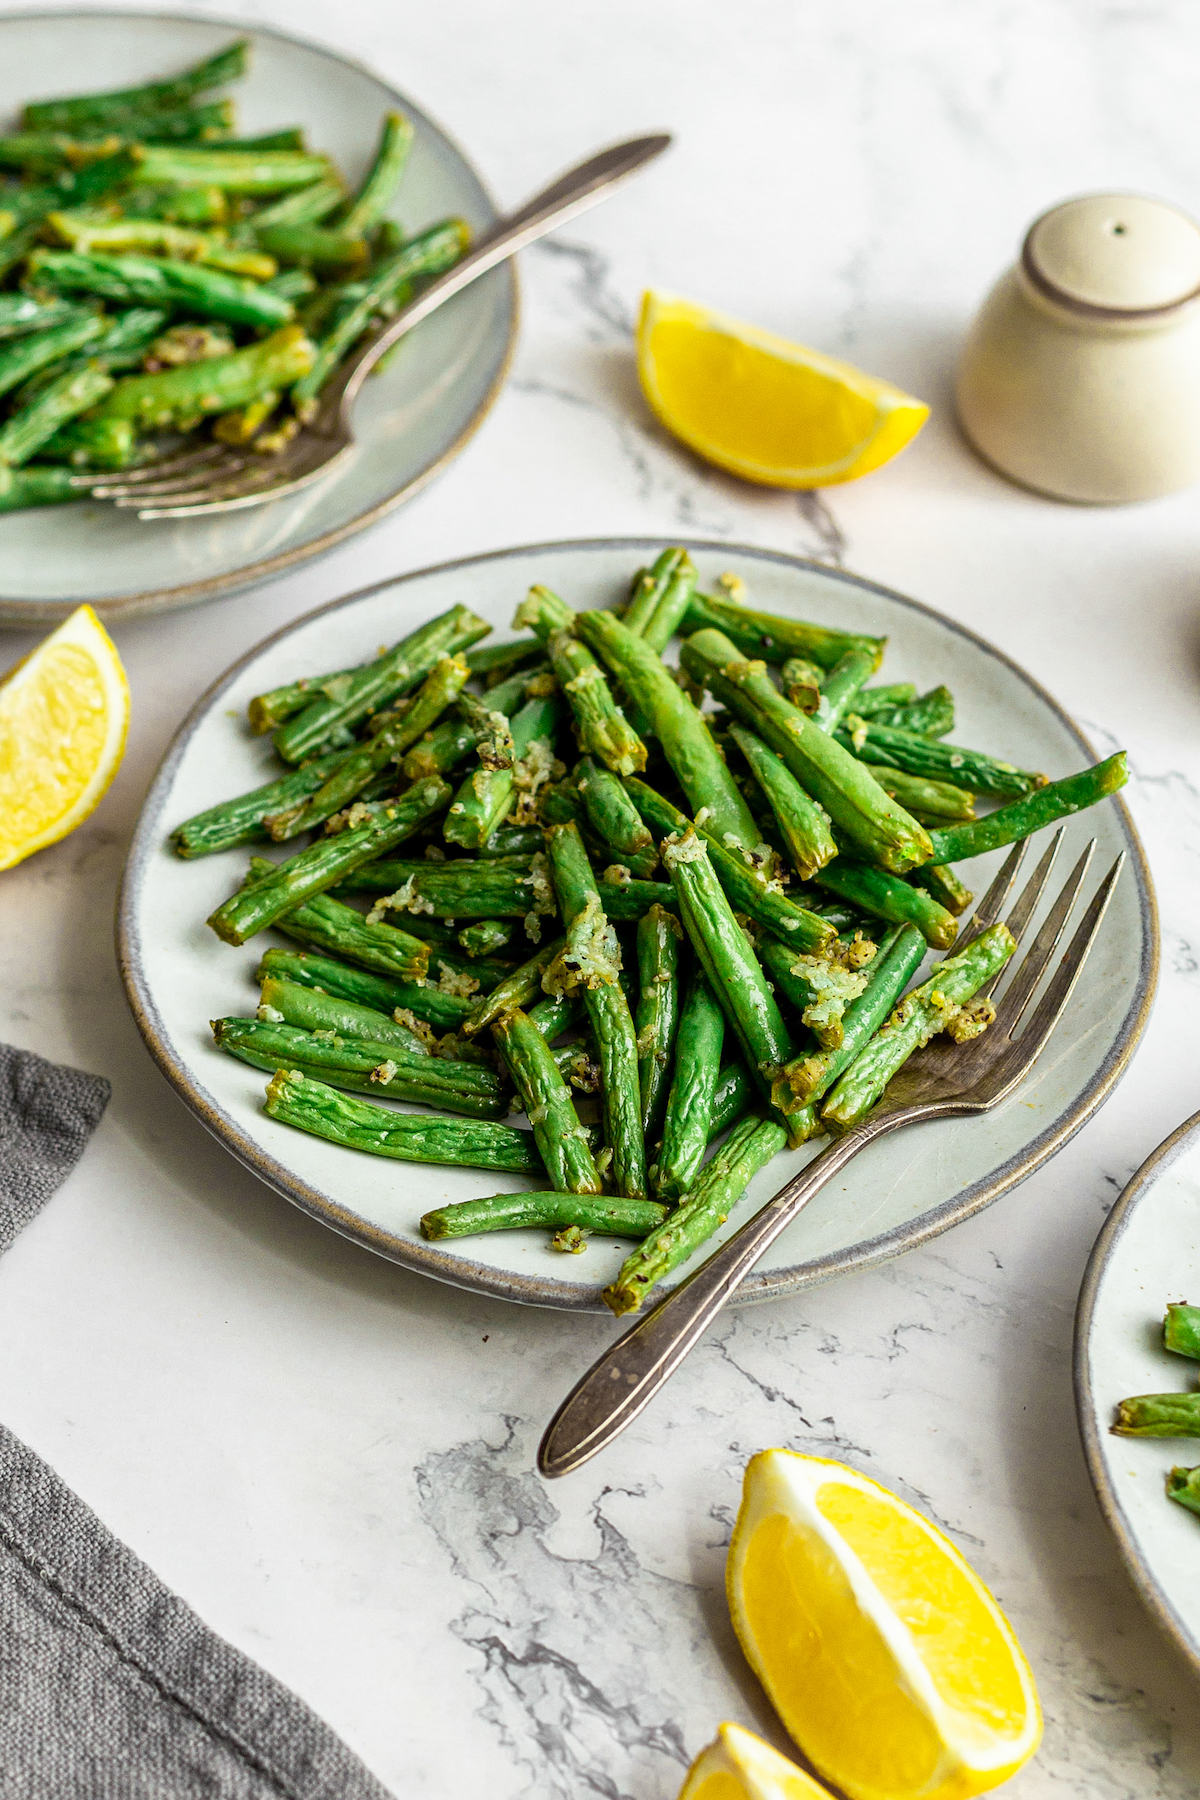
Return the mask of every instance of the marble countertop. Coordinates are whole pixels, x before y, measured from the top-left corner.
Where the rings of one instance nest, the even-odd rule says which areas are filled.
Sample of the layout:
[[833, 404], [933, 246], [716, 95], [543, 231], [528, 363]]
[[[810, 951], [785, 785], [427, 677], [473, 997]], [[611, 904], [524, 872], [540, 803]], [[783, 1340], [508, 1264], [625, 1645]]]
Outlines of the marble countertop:
[[[744, 1461], [772, 1443], [843, 1458], [925, 1508], [963, 1549], [1003, 1602], [1034, 1664], [1048, 1720], [1044, 1748], [1009, 1790], [1021, 1800], [1194, 1796], [1200, 1789], [1200, 1727], [1192, 1678], [1141, 1610], [1094, 1504], [1078, 1445], [1069, 1373], [1073, 1308], [1087, 1252], [1113, 1199], [1150, 1150], [1196, 1108], [1200, 1039], [1200, 702], [1196, 495], [1120, 510], [1066, 508], [1011, 488], [971, 457], [951, 420], [950, 373], [965, 321], [1037, 210], [1072, 192], [1119, 187], [1200, 206], [1195, 94], [1200, 18], [1186, 0], [1120, 9], [1076, 0], [929, 0], [923, 5], [612, 0], [602, 9], [535, 0], [444, 0], [436, 7], [243, 0], [238, 15], [333, 39], [409, 89], [474, 154], [502, 201], [514, 201], [594, 145], [648, 127], [678, 132], [672, 155], [607, 205], [523, 257], [524, 325], [513, 378], [492, 415], [448, 475], [404, 510], [313, 568], [203, 609], [117, 630], [135, 701], [129, 752], [111, 795], [78, 834], [1, 878], [0, 1037], [111, 1077], [115, 1098], [83, 1164], [0, 1264], [0, 1415], [218, 1630], [292, 1685], [405, 1797], [672, 1800], [689, 1759], [727, 1716], [783, 1741], [731, 1638], [721, 1582]], [[654, 1408], [603, 1459], [548, 1487], [531, 1470], [547, 1409], [612, 1334], [604, 1319], [518, 1309], [422, 1281], [339, 1240], [251, 1178], [187, 1114], [151, 1064], [125, 1007], [114, 963], [111, 916], [126, 843], [162, 747], [193, 698], [245, 647], [315, 604], [391, 573], [506, 544], [620, 532], [715, 535], [823, 557], [920, 597], [994, 639], [1056, 694], [1100, 749], [1129, 747], [1132, 805], [1159, 889], [1164, 953], [1160, 997], [1144, 1044], [1115, 1096], [1059, 1157], [983, 1214], [899, 1262], [774, 1305], [727, 1313]], [[933, 420], [900, 462], [860, 484], [803, 498], [751, 490], [699, 465], [655, 428], [635, 386], [630, 325], [644, 284], [675, 288], [883, 373], [934, 404]]]

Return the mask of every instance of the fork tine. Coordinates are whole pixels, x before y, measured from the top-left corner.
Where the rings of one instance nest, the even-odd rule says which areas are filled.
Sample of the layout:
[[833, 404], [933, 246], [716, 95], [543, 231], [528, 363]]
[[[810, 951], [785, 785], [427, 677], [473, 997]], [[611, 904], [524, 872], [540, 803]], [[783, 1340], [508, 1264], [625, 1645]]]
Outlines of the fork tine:
[[1060, 826], [1056, 832], [1025, 887], [1009, 913], [1005, 923], [1018, 945], [1030, 921], [1050, 876], [1065, 833], [1065, 827]]
[[290, 496], [327, 477], [353, 450], [353, 445], [346, 445], [331, 456], [323, 457], [315, 466], [303, 467], [296, 475], [289, 475], [288, 468], [269, 464], [262, 481], [248, 475], [224, 489], [207, 486], [189, 494], [177, 494], [167, 499], [162, 505], [140, 508], [138, 516], [143, 519], [188, 517], [245, 508], [262, 502]]
[[207, 464], [175, 472], [112, 496], [119, 508], [140, 505], [143, 499], [158, 495], [167, 496], [176, 492], [193, 491], [201, 480], [205, 486], [231, 477], [243, 468], [248, 460], [248, 453], [226, 450], [224, 456], [211, 459]]
[[1009, 853], [993, 881], [976, 907], [970, 920], [967, 934], [955, 944], [956, 953], [964, 949], [997, 920], [1021, 866], [1028, 847], [1028, 839], [1017, 841]]
[[104, 479], [92, 489], [98, 498], [113, 498], [178, 471], [197, 468], [217, 460], [229, 451], [227, 446], [210, 442], [201, 449], [192, 449], [174, 456], [161, 458], [117, 478]]
[[1010, 1036], [1026, 1009], [1066, 927], [1070, 914], [1094, 852], [1096, 839], [1092, 839], [1085, 848], [1063, 886], [1029, 949], [1017, 968], [998, 1006], [996, 1026], [1006, 1035]]
[[1126, 859], [1126, 854], [1123, 850], [1117, 857], [1088, 907], [1067, 948], [1051, 981], [1018, 1042], [1017, 1047], [1026, 1068], [1034, 1060], [1050, 1035], [1070, 998], [1102, 922]]

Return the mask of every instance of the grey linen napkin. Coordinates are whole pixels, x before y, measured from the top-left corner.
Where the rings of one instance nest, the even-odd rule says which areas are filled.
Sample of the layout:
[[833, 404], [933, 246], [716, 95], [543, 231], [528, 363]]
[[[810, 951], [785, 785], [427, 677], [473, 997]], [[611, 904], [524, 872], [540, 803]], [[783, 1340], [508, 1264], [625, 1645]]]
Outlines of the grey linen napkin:
[[[289, 1690], [212, 1631], [112, 1534], [32, 1451], [0, 1425], [0, 1791], [6, 1800], [305, 1800], [389, 1800], [387, 1791], [324, 1723]], [[108, 1101], [109, 1083], [0, 1044], [0, 1249], [6, 1248], [74, 1166]]]

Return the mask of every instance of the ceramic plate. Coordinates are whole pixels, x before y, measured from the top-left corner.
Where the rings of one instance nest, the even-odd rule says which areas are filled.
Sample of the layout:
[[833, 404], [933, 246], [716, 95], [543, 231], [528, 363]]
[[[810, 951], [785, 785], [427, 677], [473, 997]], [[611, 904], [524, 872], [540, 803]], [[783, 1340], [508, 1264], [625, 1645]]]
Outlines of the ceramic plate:
[[[0, 516], [0, 625], [47, 625], [86, 599], [107, 619], [166, 611], [231, 592], [317, 556], [383, 516], [445, 467], [471, 436], [500, 391], [514, 349], [518, 313], [516, 274], [511, 263], [484, 277], [422, 325], [385, 373], [367, 382], [354, 410], [356, 455], [340, 472], [289, 500], [207, 519], [145, 521], [97, 500]], [[0, 16], [0, 113], [6, 130], [23, 101], [62, 90], [64, 65], [99, 90], [156, 77], [199, 60], [239, 35], [252, 39], [251, 73], [233, 87], [240, 136], [300, 123], [314, 148], [329, 152], [350, 182], [359, 180], [369, 163], [384, 112], [398, 108], [412, 120], [416, 134], [395, 208], [410, 232], [443, 217], [460, 214], [477, 232], [498, 216], [489, 194], [462, 152], [413, 102], [364, 68], [323, 48], [260, 26], [204, 17], [91, 11]]]
[[[612, 605], [626, 595], [631, 574], [662, 546], [658, 541], [631, 539], [545, 545], [477, 557], [402, 577], [320, 609], [252, 651], [202, 698], [176, 737], [148, 798], [130, 853], [120, 911], [120, 953], [131, 1004], [151, 1050], [188, 1105], [241, 1159], [300, 1206], [356, 1240], [413, 1268], [477, 1290], [534, 1303], [594, 1310], [626, 1247], [594, 1238], [583, 1257], [549, 1251], [545, 1235], [506, 1233], [465, 1241], [452, 1248], [423, 1243], [416, 1230], [419, 1213], [445, 1201], [495, 1191], [498, 1179], [482, 1173], [386, 1163], [348, 1152], [276, 1124], [261, 1111], [265, 1078], [213, 1049], [206, 1022], [216, 1015], [249, 1013], [256, 1002], [252, 979], [264, 938], [232, 951], [205, 928], [205, 917], [239, 882], [247, 862], [244, 850], [189, 863], [174, 858], [164, 844], [169, 829], [204, 807], [270, 779], [272, 753], [238, 722], [254, 693], [367, 655], [457, 602], [492, 620], [501, 636], [530, 583], [544, 582], [578, 608]], [[1104, 1099], [1124, 1069], [1146, 1021], [1158, 961], [1155, 909], [1141, 848], [1124, 807], [1107, 804], [1067, 824], [1067, 866], [1090, 834], [1099, 838], [1097, 872], [1123, 850], [1130, 854], [1088, 967], [1049, 1050], [1015, 1100], [991, 1115], [895, 1134], [859, 1157], [842, 1182], [827, 1187], [768, 1253], [740, 1297], [766, 1299], [887, 1258], [938, 1233], [997, 1197], [1060, 1148]], [[947, 682], [957, 698], [962, 740], [1058, 777], [1094, 760], [1092, 750], [1061, 710], [1028, 676], [984, 641], [924, 606], [868, 582], [786, 555], [723, 543], [690, 546], [705, 585], [730, 568], [745, 576], [758, 606], [889, 637], [887, 679]], [[749, 1204], [763, 1201], [815, 1152], [807, 1147], [773, 1162], [750, 1189]], [[970, 867], [981, 889], [1003, 856], [1000, 852]]]
[[1135, 1174], [1107, 1219], [1089, 1259], [1077, 1311], [1075, 1346], [1076, 1405], [1086, 1459], [1098, 1499], [1131, 1575], [1150, 1610], [1200, 1671], [1200, 1519], [1165, 1497], [1164, 1480], [1172, 1465], [1200, 1463], [1200, 1447], [1185, 1440], [1141, 1440], [1112, 1436], [1110, 1429], [1118, 1400], [1140, 1393], [1184, 1391], [1196, 1385], [1197, 1365], [1162, 1349], [1161, 1326], [1167, 1303], [1184, 1300], [1200, 1304], [1200, 1112], [1169, 1137]]

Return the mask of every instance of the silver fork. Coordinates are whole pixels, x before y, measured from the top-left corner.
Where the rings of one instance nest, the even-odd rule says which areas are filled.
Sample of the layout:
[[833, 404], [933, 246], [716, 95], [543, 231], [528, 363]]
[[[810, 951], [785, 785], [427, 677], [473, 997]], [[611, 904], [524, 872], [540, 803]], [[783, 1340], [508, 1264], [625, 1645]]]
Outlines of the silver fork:
[[75, 483], [94, 497], [112, 499], [119, 508], [135, 508], [142, 519], [187, 517], [250, 507], [296, 493], [329, 474], [350, 455], [353, 445], [351, 415], [354, 399], [368, 373], [388, 350], [457, 293], [534, 241], [604, 199], [608, 193], [668, 147], [670, 135], [659, 134], [622, 142], [594, 155], [556, 180], [517, 212], [496, 222], [454, 267], [436, 279], [390, 319], [365, 336], [322, 388], [315, 414], [282, 453], [267, 458], [250, 447], [232, 448], [214, 442], [150, 463], [117, 479], [80, 476]]
[[[540, 1444], [537, 1464], [544, 1477], [564, 1476], [607, 1446], [642, 1411], [678, 1367], [761, 1256], [815, 1194], [869, 1144], [906, 1125], [989, 1111], [1011, 1094], [1032, 1067], [1063, 1012], [1094, 941], [1124, 863], [1122, 852], [1100, 885], [1021, 1036], [1014, 1035], [1062, 937], [1095, 848], [1093, 838], [1064, 883], [1026, 954], [986, 985], [985, 994], [1011, 970], [990, 1029], [961, 1046], [938, 1037], [913, 1057], [890, 1083], [880, 1107], [816, 1157], [726, 1243], [656, 1305], [594, 1363], [556, 1412]], [[1047, 884], [1064, 831], [1060, 828], [1005, 920], [1019, 943]], [[998, 918], [1016, 878], [1026, 845], [1016, 845], [977, 909], [962, 947]]]

